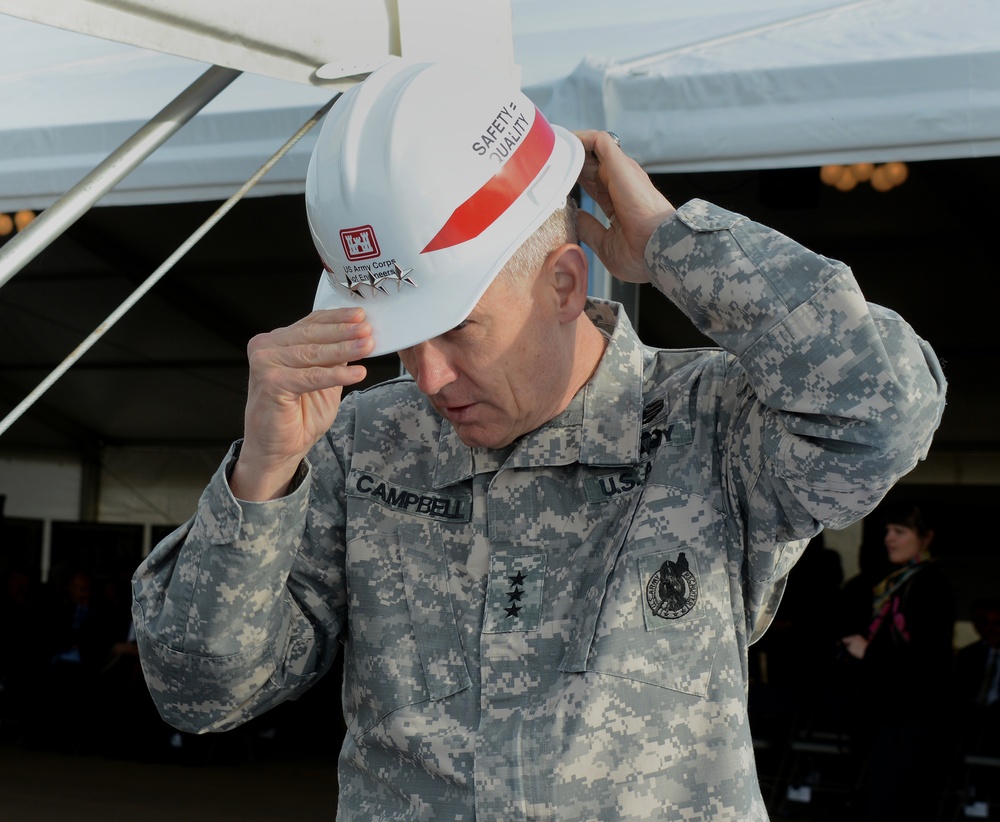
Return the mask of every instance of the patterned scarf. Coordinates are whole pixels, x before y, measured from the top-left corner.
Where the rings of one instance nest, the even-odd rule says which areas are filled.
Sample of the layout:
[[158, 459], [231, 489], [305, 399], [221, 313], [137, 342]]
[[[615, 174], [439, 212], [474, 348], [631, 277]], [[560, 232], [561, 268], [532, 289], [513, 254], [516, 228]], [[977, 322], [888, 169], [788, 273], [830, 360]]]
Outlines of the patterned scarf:
[[930, 560], [923, 556], [919, 556], [908, 564], [892, 572], [874, 587], [873, 619], [869, 627], [868, 638], [871, 641], [887, 619], [890, 619], [889, 628], [891, 637], [895, 641], [909, 642], [910, 636], [905, 623], [905, 615], [902, 611], [902, 603], [905, 587], [915, 574], [925, 566]]

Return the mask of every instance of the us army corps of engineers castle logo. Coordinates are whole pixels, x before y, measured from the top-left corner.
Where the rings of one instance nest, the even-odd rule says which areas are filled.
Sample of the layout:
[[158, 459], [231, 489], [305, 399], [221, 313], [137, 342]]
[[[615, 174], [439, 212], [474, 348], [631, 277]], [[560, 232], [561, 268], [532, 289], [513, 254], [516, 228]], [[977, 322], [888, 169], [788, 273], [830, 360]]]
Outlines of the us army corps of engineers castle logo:
[[677, 619], [688, 613], [696, 604], [699, 592], [697, 579], [691, 571], [685, 554], [681, 552], [675, 561], [667, 560], [663, 562], [658, 571], [652, 574], [646, 585], [646, 600], [653, 614], [664, 619]]
[[[378, 293], [389, 294], [382, 280], [395, 281], [399, 291], [404, 283], [414, 287], [417, 285], [410, 275], [414, 269], [403, 269], [394, 258], [383, 257], [374, 229], [370, 224], [340, 230], [340, 237], [344, 253], [348, 261], [343, 267], [344, 281], [337, 283], [362, 300], [366, 298], [362, 287], [370, 288], [370, 296], [374, 297]], [[327, 267], [332, 276], [333, 271]]]

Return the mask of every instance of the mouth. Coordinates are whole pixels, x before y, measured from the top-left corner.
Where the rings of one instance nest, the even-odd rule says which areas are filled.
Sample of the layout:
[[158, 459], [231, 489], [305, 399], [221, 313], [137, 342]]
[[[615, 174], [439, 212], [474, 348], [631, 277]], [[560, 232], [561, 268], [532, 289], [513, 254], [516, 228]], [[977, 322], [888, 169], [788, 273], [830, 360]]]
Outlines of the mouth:
[[461, 404], [438, 405], [438, 411], [450, 422], [455, 425], [465, 422], [471, 417], [478, 403]]

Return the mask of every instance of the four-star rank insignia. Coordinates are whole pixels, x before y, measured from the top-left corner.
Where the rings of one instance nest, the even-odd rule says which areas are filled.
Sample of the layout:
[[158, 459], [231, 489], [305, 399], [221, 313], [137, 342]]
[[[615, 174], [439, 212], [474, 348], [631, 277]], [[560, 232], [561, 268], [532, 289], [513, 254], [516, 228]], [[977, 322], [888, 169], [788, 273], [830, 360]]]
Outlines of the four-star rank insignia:
[[403, 283], [415, 288], [417, 284], [411, 276], [413, 268], [404, 269], [396, 262], [392, 260], [391, 267], [377, 272], [358, 266], [345, 266], [345, 281], [336, 283], [351, 292], [354, 296], [364, 300], [367, 294], [362, 290], [365, 286], [371, 290], [369, 296], [375, 296], [379, 293], [387, 295], [390, 293], [385, 286], [385, 282], [395, 280], [397, 291], [402, 289]]

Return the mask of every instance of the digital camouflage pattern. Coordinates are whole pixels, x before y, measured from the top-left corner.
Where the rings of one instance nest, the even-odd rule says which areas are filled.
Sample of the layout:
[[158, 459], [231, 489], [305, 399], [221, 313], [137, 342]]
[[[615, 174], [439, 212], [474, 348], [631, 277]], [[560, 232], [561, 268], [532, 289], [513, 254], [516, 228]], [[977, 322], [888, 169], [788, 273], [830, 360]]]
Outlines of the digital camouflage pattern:
[[743, 217], [695, 200], [659, 229], [646, 250], [654, 283], [724, 349], [666, 351], [643, 347], [618, 306], [594, 300], [587, 312], [611, 341], [595, 377], [562, 414], [501, 453], [467, 448], [407, 378], [346, 397], [333, 430], [314, 448], [294, 490], [281, 501], [241, 505], [229, 493], [225, 471], [238, 456], [238, 446], [211, 482], [192, 521], [155, 548], [136, 574], [134, 613], [149, 687], [166, 721], [190, 731], [226, 729], [305, 689], [327, 670], [344, 639], [347, 735], [340, 758], [338, 820], [765, 820], [747, 718], [747, 645], [768, 625], [792, 563], [822, 526], [841, 527], [869, 512], [896, 480], [925, 455], [943, 409], [945, 382], [933, 354], [897, 314], [865, 302], [850, 271]]

